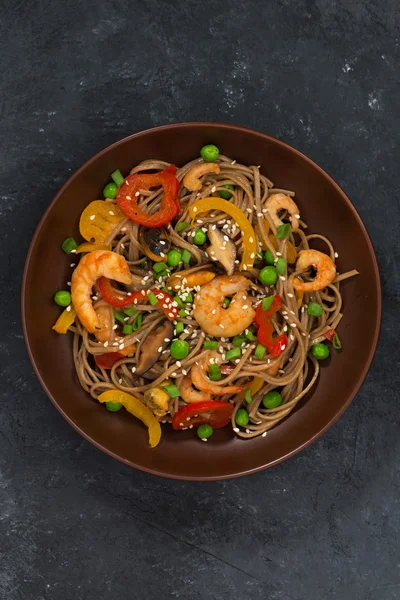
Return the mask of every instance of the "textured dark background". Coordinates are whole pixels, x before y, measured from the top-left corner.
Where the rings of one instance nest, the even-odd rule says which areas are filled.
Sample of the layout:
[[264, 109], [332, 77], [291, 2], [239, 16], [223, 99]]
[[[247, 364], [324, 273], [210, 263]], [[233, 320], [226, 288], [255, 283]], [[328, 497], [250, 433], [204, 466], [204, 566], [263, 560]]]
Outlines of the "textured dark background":
[[[119, 1], [3, 0], [0, 4], [1, 320], [0, 483], [0, 598], [10, 600], [157, 600], [161, 599], [392, 600], [400, 597], [399, 402], [398, 302], [399, 298], [399, 61], [397, 0], [219, 2]], [[130, 133], [156, 125], [183, 120], [216, 120], [249, 126], [281, 138], [311, 156], [341, 184], [361, 214], [374, 241], [382, 273], [385, 311], [379, 351], [365, 385], [346, 414], [322, 439], [291, 461], [259, 475], [223, 483], [197, 484], [162, 480], [130, 470], [83, 441], [64, 421], [45, 396], [34, 375], [24, 348], [19, 308], [20, 281], [28, 245], [42, 212], [66, 178], [95, 152]]]

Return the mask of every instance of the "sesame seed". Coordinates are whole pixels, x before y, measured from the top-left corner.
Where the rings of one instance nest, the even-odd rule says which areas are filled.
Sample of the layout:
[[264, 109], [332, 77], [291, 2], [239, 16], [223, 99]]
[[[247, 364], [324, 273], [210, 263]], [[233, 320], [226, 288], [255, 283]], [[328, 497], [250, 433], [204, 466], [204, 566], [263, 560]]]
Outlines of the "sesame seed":
[[135, 195], [137, 198], [140, 194], [138, 190], [135, 194]]
[[225, 328], [223, 324], [221, 324], [219, 325], [221, 329], [224, 329]]
[[280, 276], [280, 278], [283, 282], [284, 281], [287, 279], [283, 276]]
[[254, 242], [254, 239], [251, 237], [249, 237], [249, 242], [252, 243]]
[[66, 310], [67, 312], [71, 311], [71, 305], [67, 306]]
[[248, 305], [242, 305], [244, 306], [241, 308], [246, 309], [248, 308]]
[[250, 434], [250, 431], [247, 427], [246, 430], [245, 430], [247, 434]]
[[234, 165], [236, 162], [236, 160], [233, 160], [231, 163], [231, 165]]
[[194, 213], [197, 212], [197, 207], [193, 207], [193, 209], [192, 209]]
[[250, 256], [251, 259], [254, 259], [255, 257], [255, 253], [252, 253]]
[[289, 324], [291, 325], [291, 327], [295, 328], [298, 326], [296, 325], [298, 324], [294, 323]]
[[287, 295], [289, 298], [293, 298], [295, 296], [291, 293], [287, 293]]
[[258, 212], [260, 213], [257, 213], [257, 217], [263, 217], [263, 213], [262, 212]]
[[[112, 215], [116, 214], [112, 211], [109, 211], [110, 216], [111, 215]], [[126, 198], [131, 199], [129, 197]]]
[[122, 380], [123, 381], [121, 377], [119, 380], [119, 384], [122, 384]]
[[90, 218], [91, 222], [92, 221], [95, 219], [95, 215], [91, 215]]
[[116, 323], [113, 327], [113, 330], [117, 329], [118, 325]]
[[158, 349], [158, 353], [159, 351], [161, 353], [163, 349], [161, 345]]
[[339, 256], [339, 255], [336, 251], [334, 254], [335, 259], [336, 258], [340, 257]]
[[280, 369], [279, 368], [278, 373], [283, 374], [286, 372], [282, 369]]
[[266, 437], [267, 433], [267, 431], [265, 431], [264, 433], [263, 431], [262, 437]]
[[246, 210], [249, 214], [250, 213], [252, 212], [252, 209], [249, 207], [247, 207]]
[[71, 250], [71, 253], [76, 253], [76, 249], [72, 249], [74, 250]]
[[200, 438], [202, 442], [206, 442], [209, 440], [206, 438]]
[[233, 431], [236, 433], [239, 433], [240, 429], [236, 427], [234, 429], [233, 427]]
[[212, 312], [212, 314], [215, 314], [216, 313], [216, 309], [213, 309]]
[[184, 369], [182, 369], [182, 374], [186, 376], [187, 375], [187, 371]]
[[76, 264], [77, 263], [72, 263], [71, 262], [70, 267], [74, 267]]
[[176, 366], [180, 368], [181, 367], [181, 363], [178, 359], [178, 361], [176, 361]]
[[71, 282], [69, 280], [67, 283], [68, 286], [71, 286]]
[[295, 214], [294, 216], [296, 219], [300, 219], [300, 215], [299, 214]]
[[211, 192], [215, 192], [216, 190], [216, 186], [214, 186], [211, 188]]
[[170, 338], [164, 338], [164, 342], [170, 342]]
[[282, 256], [282, 254], [280, 252], [276, 252], [277, 257], [278, 256]]
[[119, 349], [122, 350], [124, 347], [124, 343], [122, 343], [119, 345]]
[[243, 270], [246, 271], [247, 270], [247, 266], [245, 263], [243, 266]]
[[124, 322], [128, 321], [129, 320], [129, 316], [128, 316], [124, 318]]

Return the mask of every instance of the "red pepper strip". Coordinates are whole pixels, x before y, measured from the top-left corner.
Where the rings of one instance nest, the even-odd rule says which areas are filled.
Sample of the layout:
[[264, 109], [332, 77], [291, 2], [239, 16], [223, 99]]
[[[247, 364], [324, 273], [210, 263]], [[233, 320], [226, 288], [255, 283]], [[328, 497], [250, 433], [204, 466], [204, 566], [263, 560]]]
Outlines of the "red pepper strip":
[[336, 334], [336, 333], [335, 329], [330, 329], [324, 333], [325, 338], [329, 341], [332, 342], [333, 339]]
[[115, 352], [110, 352], [112, 353], [107, 353], [99, 355], [95, 355], [95, 361], [97, 366], [104, 369], [111, 369], [115, 363], [124, 358], [126, 358], [122, 354]]
[[287, 346], [288, 340], [286, 335], [282, 334], [274, 339], [273, 334], [274, 330], [271, 321], [271, 319], [275, 313], [279, 311], [282, 307], [282, 299], [279, 295], [275, 295], [271, 307], [267, 310], [262, 310], [262, 306], [260, 303], [256, 309], [255, 322], [258, 327], [259, 327], [257, 335], [258, 341], [265, 346], [272, 357], [278, 357], [284, 351]]
[[[124, 183], [119, 187], [117, 194], [117, 202], [122, 211], [134, 222], [153, 228], [157, 228], [170, 223], [181, 210], [178, 194], [180, 186], [179, 180], [175, 177], [176, 169], [175, 165], [170, 165], [167, 169], [151, 174], [145, 173], [141, 173], [130, 175], [126, 178]], [[141, 190], [147, 190], [161, 185], [163, 186], [164, 195], [159, 210], [155, 213], [151, 215], [144, 212], [138, 205], [138, 196], [135, 194]]]
[[199, 426], [203, 424], [209, 424], [215, 429], [224, 427], [230, 422], [234, 407], [232, 403], [219, 401], [203, 401], [183, 406], [174, 416], [172, 420], [172, 426], [174, 430], [181, 430], [189, 427], [190, 425]]
[[128, 295], [124, 294], [112, 286], [111, 280], [105, 277], [101, 277], [97, 282], [97, 285], [104, 301], [115, 307], [121, 308], [133, 304], [148, 302], [148, 291], [152, 291], [156, 296], [158, 300], [157, 307], [161, 309], [169, 320], [172, 321], [178, 317], [179, 311], [177, 306], [173, 305], [174, 299], [170, 294], [156, 289], [138, 291]]

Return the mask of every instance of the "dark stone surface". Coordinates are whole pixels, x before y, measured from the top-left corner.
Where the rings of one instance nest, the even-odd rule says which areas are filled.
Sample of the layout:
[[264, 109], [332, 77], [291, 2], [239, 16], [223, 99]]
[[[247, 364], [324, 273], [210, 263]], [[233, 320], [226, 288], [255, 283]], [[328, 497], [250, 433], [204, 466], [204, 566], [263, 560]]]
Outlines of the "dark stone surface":
[[[102, 1], [98, 2], [3, 0], [0, 7], [0, 34], [1, 287], [0, 516], [0, 598], [10, 600], [107, 600], [210, 599], [333, 600], [393, 600], [400, 597], [399, 402], [398, 313], [399, 289], [399, 87], [398, 4], [396, 0], [237, 2]], [[174, 121], [207, 119], [247, 125], [283, 139], [311, 156], [343, 186], [364, 219], [375, 244], [382, 273], [385, 309], [379, 353], [363, 388], [349, 410], [323, 438], [299, 456], [268, 472], [226, 483], [199, 484], [168, 481], [135, 472], [104, 455], [77, 435], [50, 404], [35, 378], [24, 348], [19, 311], [20, 279], [29, 242], [43, 210], [68, 176], [96, 151], [134, 131]]]

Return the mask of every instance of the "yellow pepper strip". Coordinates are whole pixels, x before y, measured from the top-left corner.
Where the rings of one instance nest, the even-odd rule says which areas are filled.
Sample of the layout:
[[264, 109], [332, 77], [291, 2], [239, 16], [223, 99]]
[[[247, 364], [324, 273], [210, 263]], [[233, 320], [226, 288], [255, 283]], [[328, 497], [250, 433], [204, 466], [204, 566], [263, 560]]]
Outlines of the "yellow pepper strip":
[[218, 210], [226, 213], [233, 218], [236, 223], [240, 228], [242, 235], [242, 240], [243, 252], [240, 270], [250, 270], [253, 266], [257, 251], [256, 235], [252, 226], [243, 211], [230, 202], [219, 198], [211, 197], [207, 197], [194, 202], [189, 208], [189, 216], [193, 219], [201, 213], [207, 212], [213, 210]]
[[[287, 241], [287, 260], [289, 264], [293, 264], [296, 262], [297, 258], [297, 252], [295, 246], [289, 241]], [[278, 250], [278, 242], [275, 236], [271, 233], [268, 237], [275, 250]]]
[[121, 210], [118, 205], [102, 200], [97, 200], [90, 203], [83, 211], [81, 215], [79, 227], [82, 237], [88, 241], [93, 241], [97, 244], [104, 242], [116, 224], [125, 218], [125, 214]]
[[265, 383], [266, 382], [262, 379], [257, 377], [254, 377], [250, 383], [249, 385], [245, 385], [244, 389], [235, 397], [235, 402], [241, 400], [239, 401], [243, 401], [244, 399], [245, 394], [247, 390], [250, 390], [252, 396], [254, 396], [262, 387]]
[[100, 244], [96, 244], [88, 242], [84, 242], [78, 246], [75, 253], [88, 253], [95, 250], [106, 250], [111, 251], [112, 247], [111, 245]]
[[133, 396], [125, 392], [118, 390], [109, 390], [102, 393], [98, 398], [99, 402], [104, 403], [106, 402], [119, 403], [123, 405], [127, 411], [139, 419], [148, 427], [149, 439], [149, 443], [152, 448], [157, 446], [161, 438], [161, 426], [151, 411], [139, 400]]
[[73, 306], [71, 305], [64, 310], [52, 328], [55, 331], [60, 334], [66, 334], [69, 328], [75, 320], [76, 316], [76, 312]]
[[303, 301], [304, 293], [305, 292], [301, 291], [295, 290], [296, 299], [297, 303], [297, 307], [299, 310], [301, 306]]

